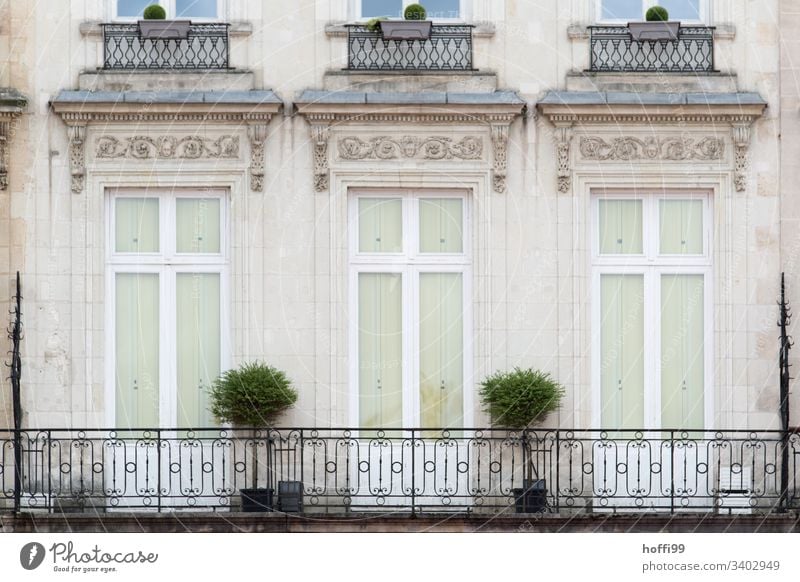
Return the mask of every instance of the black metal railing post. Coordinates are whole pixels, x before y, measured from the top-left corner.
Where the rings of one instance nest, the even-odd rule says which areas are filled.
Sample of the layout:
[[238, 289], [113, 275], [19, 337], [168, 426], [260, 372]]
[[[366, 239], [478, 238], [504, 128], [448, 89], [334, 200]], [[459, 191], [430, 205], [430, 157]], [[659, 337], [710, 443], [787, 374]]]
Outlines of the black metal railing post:
[[412, 517], [416, 517], [416, 467], [416, 433], [415, 429], [411, 429], [411, 513]]
[[21, 308], [22, 295], [21, 290], [21, 279], [19, 271], [16, 271], [14, 306], [11, 312], [13, 319], [9, 335], [12, 341], [11, 368], [12, 405], [13, 407], [14, 437], [13, 441], [14, 457], [14, 513], [20, 512], [23, 474], [22, 435], [21, 429], [22, 423], [21, 390], [21, 355], [20, 346], [22, 337]]
[[555, 482], [555, 512], [558, 513], [560, 512], [560, 441], [560, 430], [555, 431], [556, 436], [555, 440], [556, 444]]
[[779, 511], [784, 512], [788, 509], [789, 501], [789, 441], [790, 419], [790, 405], [789, 401], [790, 375], [789, 352], [792, 346], [792, 340], [787, 331], [788, 326], [791, 320], [791, 311], [786, 300], [785, 287], [785, 274], [781, 273], [781, 280], [779, 310], [780, 345], [779, 362], [779, 378], [780, 384], [779, 389], [780, 405], [779, 409], [782, 433], [781, 446], [781, 463], [780, 486]]
[[157, 459], [157, 510], [159, 514], [162, 510], [162, 485], [161, 481], [162, 477], [162, 469], [161, 446], [161, 428], [156, 429]]
[[671, 429], [670, 434], [670, 513], [675, 514], [675, 431]]

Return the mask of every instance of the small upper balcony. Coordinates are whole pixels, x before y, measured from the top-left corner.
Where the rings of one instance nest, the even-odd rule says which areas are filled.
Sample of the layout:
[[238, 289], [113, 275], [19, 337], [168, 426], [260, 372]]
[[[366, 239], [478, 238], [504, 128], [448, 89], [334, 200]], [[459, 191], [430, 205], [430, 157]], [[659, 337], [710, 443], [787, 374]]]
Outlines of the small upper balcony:
[[138, 24], [116, 23], [102, 24], [104, 57], [103, 62], [103, 70], [226, 70], [230, 68], [229, 27], [228, 23], [193, 23], [189, 25], [187, 34], [183, 37], [154, 36], [150, 37], [144, 36]]
[[371, 31], [364, 25], [354, 24], [347, 26], [348, 58], [347, 71], [396, 71], [419, 72], [445, 72], [449, 71], [466, 72], [473, 71], [473, 26], [464, 24], [454, 25], [433, 24], [429, 39], [394, 40], [385, 38], [379, 31]]
[[710, 74], [715, 72], [714, 39], [714, 27], [698, 26], [680, 27], [676, 38], [661, 40], [636, 40], [628, 26], [590, 26], [589, 31], [590, 59], [589, 72], [676, 73]]

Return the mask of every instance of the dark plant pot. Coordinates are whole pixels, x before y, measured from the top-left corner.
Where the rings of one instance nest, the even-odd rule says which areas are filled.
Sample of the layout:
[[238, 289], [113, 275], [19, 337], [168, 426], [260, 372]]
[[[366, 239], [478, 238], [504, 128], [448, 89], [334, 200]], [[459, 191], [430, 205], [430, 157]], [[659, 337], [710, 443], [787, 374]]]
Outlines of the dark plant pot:
[[677, 40], [680, 26], [680, 21], [655, 21], [653, 22], [631, 22], [627, 24], [632, 37], [635, 41], [654, 41]]
[[547, 507], [547, 495], [546, 482], [544, 479], [532, 480], [534, 481], [525, 480], [523, 484], [523, 488], [517, 488], [512, 490], [515, 502], [515, 513], [541, 513], [545, 511]]
[[303, 484], [299, 481], [278, 481], [278, 506], [280, 511], [284, 513], [302, 513], [303, 509]]
[[191, 23], [191, 20], [140, 20], [138, 21], [141, 38], [154, 39], [187, 39]]
[[391, 40], [426, 40], [430, 38], [432, 27], [432, 21], [391, 20], [380, 21], [381, 31], [384, 39]]
[[274, 509], [274, 490], [266, 488], [254, 488], [252, 489], [240, 489], [241, 501], [241, 508], [242, 512], [272, 512]]

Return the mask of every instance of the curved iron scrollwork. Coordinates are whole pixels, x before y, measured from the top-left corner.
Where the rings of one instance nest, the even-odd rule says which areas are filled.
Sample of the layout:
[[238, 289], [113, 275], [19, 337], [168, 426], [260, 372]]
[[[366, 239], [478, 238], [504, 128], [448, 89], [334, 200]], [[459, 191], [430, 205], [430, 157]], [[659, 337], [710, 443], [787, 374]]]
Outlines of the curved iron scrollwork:
[[430, 38], [423, 40], [385, 40], [380, 32], [372, 32], [362, 25], [349, 25], [348, 30], [348, 70], [373, 70], [462, 71], [473, 71], [473, 54], [472, 25], [433, 25]]

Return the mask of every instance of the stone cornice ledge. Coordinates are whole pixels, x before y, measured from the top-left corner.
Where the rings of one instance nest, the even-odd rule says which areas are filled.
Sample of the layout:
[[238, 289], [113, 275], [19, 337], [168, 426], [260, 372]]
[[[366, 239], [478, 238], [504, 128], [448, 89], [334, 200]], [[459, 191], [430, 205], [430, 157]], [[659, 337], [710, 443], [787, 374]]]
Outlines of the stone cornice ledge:
[[53, 110], [69, 125], [97, 122], [160, 121], [214, 121], [227, 122], [268, 121], [281, 110], [282, 102], [272, 91], [210, 92], [120, 92], [62, 91], [50, 104]]
[[748, 93], [724, 94], [621, 94], [605, 93], [551, 92], [536, 105], [541, 113], [555, 123], [583, 124], [604, 123], [722, 123], [751, 122], [762, 116], [767, 104], [758, 94]]

